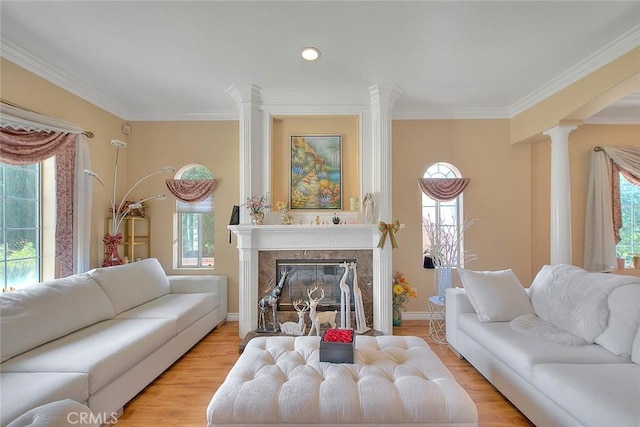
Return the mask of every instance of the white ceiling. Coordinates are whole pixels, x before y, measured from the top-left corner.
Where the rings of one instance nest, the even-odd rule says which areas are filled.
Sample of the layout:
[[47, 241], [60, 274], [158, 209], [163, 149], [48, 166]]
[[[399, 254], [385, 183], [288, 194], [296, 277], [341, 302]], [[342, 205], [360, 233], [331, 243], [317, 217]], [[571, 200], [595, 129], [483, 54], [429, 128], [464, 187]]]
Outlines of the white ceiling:
[[[252, 84], [262, 87], [265, 103], [296, 99], [303, 102], [369, 103], [369, 86], [384, 83], [398, 84], [402, 91], [393, 112], [395, 118], [504, 118], [513, 116], [640, 44], [640, 2], [636, 1], [465, 1], [278, 1], [198, 1], [5, 1], [0, 2], [2, 56], [127, 120], [193, 120], [237, 117], [237, 109], [225, 91], [232, 85], [242, 88]], [[306, 45], [316, 46], [323, 52], [319, 60], [310, 64], [299, 58], [299, 51]], [[630, 96], [624, 113], [640, 119], [640, 95]], [[620, 121], [620, 113], [609, 110], [597, 115]]]

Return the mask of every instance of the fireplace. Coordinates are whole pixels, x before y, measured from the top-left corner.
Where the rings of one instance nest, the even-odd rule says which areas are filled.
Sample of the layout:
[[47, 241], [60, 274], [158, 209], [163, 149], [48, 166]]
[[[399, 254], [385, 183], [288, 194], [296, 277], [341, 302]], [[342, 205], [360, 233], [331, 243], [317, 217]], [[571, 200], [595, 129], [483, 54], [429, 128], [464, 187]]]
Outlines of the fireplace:
[[[377, 248], [380, 234], [377, 226], [372, 224], [326, 225], [255, 225], [241, 224], [228, 227], [237, 237], [237, 246], [239, 251], [240, 267], [239, 298], [240, 302], [239, 323], [239, 330], [241, 338], [257, 328], [259, 314], [258, 301], [264, 294], [265, 287], [277, 279], [276, 260], [355, 260], [357, 266], [358, 284], [362, 294], [366, 320], [368, 326], [384, 333], [391, 333], [391, 276], [390, 265], [382, 260], [382, 256], [391, 251], [390, 244], [385, 248]], [[278, 321], [296, 321], [297, 317], [294, 311], [279, 311]]]
[[[283, 291], [278, 312], [278, 322], [297, 321], [298, 317], [292, 304], [292, 300], [299, 299], [308, 300], [307, 289], [317, 286], [325, 290], [325, 297], [318, 305], [318, 311], [332, 310], [340, 310], [340, 293], [339, 282], [344, 272], [343, 268], [339, 266], [345, 261], [355, 263], [358, 279], [358, 286], [361, 291], [366, 320], [369, 327], [373, 326], [373, 250], [266, 250], [258, 252], [258, 287], [257, 294], [258, 298], [262, 298], [273, 284], [278, 282], [284, 268], [289, 272]], [[352, 292], [353, 287], [353, 272], [350, 270], [347, 281]], [[355, 325], [353, 295], [351, 291], [352, 321]], [[259, 312], [257, 305], [253, 309], [257, 316]]]

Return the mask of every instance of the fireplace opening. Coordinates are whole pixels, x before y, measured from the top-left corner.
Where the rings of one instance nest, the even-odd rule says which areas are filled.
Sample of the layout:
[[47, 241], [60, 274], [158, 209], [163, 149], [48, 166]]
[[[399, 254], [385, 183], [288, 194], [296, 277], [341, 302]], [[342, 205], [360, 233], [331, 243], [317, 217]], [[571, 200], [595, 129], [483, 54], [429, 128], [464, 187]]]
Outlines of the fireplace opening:
[[[280, 281], [282, 275], [286, 270], [288, 274], [282, 291], [279, 310], [284, 311], [294, 311], [293, 300], [308, 300], [307, 290], [317, 286], [318, 288], [315, 294], [319, 296], [320, 289], [324, 289], [324, 298], [318, 303], [318, 308], [322, 310], [339, 310], [341, 294], [340, 281], [345, 271], [341, 264], [346, 263], [356, 262], [356, 259], [276, 259], [276, 284]], [[350, 291], [350, 307], [354, 309], [353, 296], [353, 270], [349, 269], [346, 282]]]

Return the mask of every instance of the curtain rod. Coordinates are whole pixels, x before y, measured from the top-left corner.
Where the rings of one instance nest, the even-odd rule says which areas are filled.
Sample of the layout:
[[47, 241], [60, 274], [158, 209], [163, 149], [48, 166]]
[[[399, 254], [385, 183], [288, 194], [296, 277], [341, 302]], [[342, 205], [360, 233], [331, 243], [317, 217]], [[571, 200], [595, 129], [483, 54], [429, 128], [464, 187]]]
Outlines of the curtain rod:
[[603, 148], [599, 146], [597, 146], [593, 148], [593, 151], [596, 152], [603, 151]]
[[[33, 113], [38, 114], [42, 114], [40, 113], [24, 107], [20, 105], [4, 99], [5, 98], [0, 98], [0, 102], [9, 106], [27, 111]], [[94, 133], [90, 131], [83, 131], [82, 133], [88, 138], [92, 138], [94, 137]]]

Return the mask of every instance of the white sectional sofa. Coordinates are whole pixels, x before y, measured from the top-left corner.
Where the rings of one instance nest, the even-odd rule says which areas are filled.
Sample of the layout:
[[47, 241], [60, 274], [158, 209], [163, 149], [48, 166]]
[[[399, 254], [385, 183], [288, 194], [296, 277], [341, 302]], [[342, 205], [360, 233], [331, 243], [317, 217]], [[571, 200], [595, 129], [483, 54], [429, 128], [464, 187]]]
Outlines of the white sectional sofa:
[[227, 319], [227, 284], [225, 276], [166, 276], [157, 259], [147, 259], [130, 264], [96, 269], [86, 273], [46, 282], [17, 291], [0, 295], [0, 425], [4, 426], [28, 410], [57, 400], [70, 399], [87, 405], [96, 416], [108, 420], [121, 411], [124, 405], [208, 333]]
[[[590, 273], [573, 266], [545, 266], [536, 277], [528, 292], [519, 284], [511, 286], [515, 275], [509, 270], [498, 272], [473, 272], [461, 270], [460, 275], [464, 288], [448, 289], [446, 295], [446, 335], [449, 346], [466, 359], [537, 426], [595, 426], [640, 427], [640, 278], [600, 273]], [[590, 292], [589, 283], [594, 284], [595, 293]], [[597, 319], [605, 321], [597, 326]]]

